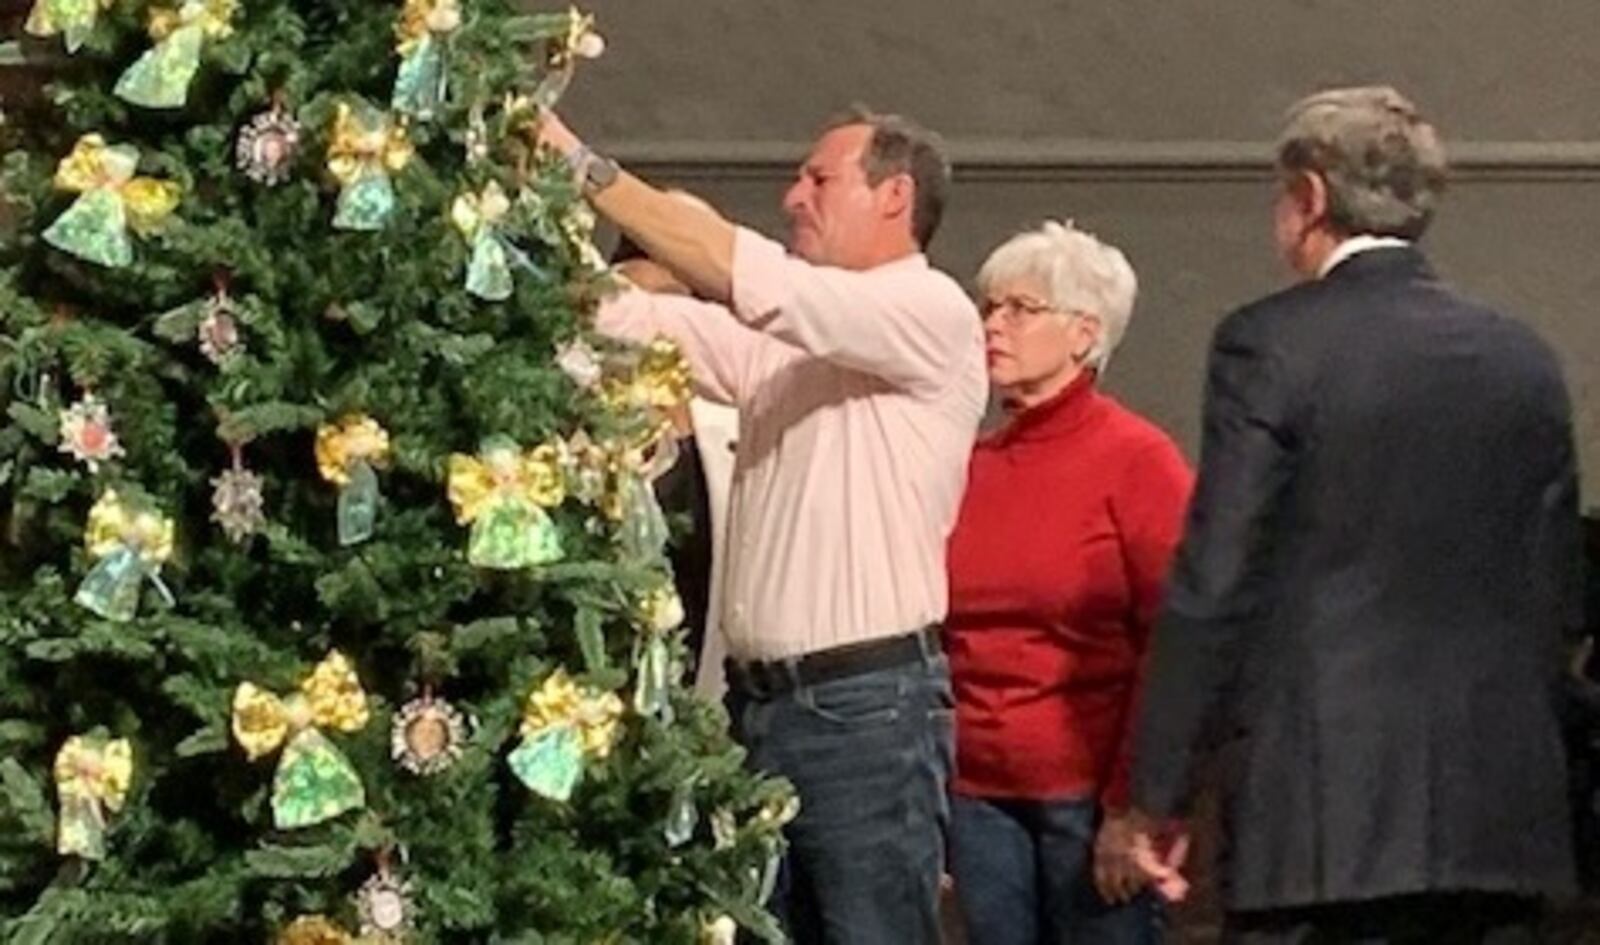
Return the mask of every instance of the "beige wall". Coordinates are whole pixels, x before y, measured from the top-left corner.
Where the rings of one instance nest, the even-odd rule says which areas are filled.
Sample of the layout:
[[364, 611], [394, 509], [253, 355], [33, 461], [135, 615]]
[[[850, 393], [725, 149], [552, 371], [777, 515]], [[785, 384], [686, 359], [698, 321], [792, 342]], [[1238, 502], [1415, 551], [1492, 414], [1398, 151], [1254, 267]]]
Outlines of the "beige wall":
[[1398, 4], [1366, 0], [993, 0], [987, 3], [950, 0], [656, 0], [591, 0], [612, 47], [577, 83], [566, 110], [579, 129], [660, 181], [685, 184], [761, 229], [780, 231], [777, 200], [804, 142], [819, 119], [854, 99], [909, 112], [945, 133], [958, 160], [958, 188], [933, 256], [965, 281], [994, 242], [1046, 215], [1069, 216], [1127, 249], [1144, 287], [1132, 329], [1107, 381], [1111, 389], [1173, 430], [1193, 451], [1205, 344], [1211, 327], [1228, 308], [1283, 283], [1268, 246], [1268, 145], [1282, 110], [1302, 92], [1327, 84], [1389, 80], [1417, 99], [1452, 142], [1457, 181], [1429, 243], [1439, 268], [1466, 291], [1505, 306], [1537, 326], [1561, 351], [1576, 400], [1590, 502], [1600, 502], [1600, 323], [1589, 311], [1600, 292], [1600, 104], [1600, 18], [1591, 0], [1407, 0]]

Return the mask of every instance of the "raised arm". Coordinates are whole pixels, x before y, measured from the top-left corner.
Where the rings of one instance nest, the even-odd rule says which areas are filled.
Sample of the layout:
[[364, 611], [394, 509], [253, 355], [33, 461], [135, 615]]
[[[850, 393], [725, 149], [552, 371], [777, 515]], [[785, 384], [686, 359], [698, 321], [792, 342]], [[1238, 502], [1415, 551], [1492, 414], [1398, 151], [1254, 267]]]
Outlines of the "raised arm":
[[694, 372], [696, 392], [711, 401], [736, 405], [747, 392], [759, 347], [770, 342], [759, 333], [741, 324], [724, 306], [679, 295], [650, 293], [627, 285], [619, 293], [602, 303], [596, 315], [595, 326], [603, 335], [646, 343], [662, 335], [677, 343]]
[[[835, 128], [820, 138], [784, 204], [796, 224], [797, 255], [790, 255], [782, 246], [732, 224], [709, 206], [651, 186], [590, 151], [554, 114], [546, 112], [537, 130], [539, 144], [568, 158], [594, 207], [700, 297], [727, 304], [746, 325], [810, 354], [914, 392], [936, 391], [948, 383], [965, 355], [976, 355], [983, 341], [975, 309], [955, 282], [928, 267], [918, 248], [937, 222], [917, 225], [915, 195], [919, 186], [908, 169], [877, 178], [867, 174], [865, 154], [876, 132], [860, 123]], [[939, 155], [940, 173], [927, 181], [931, 188], [948, 175]]]
[[733, 312], [749, 326], [819, 357], [912, 391], [939, 389], [957, 371], [963, 354], [982, 348], [981, 326], [974, 306], [953, 280], [929, 267], [921, 256], [912, 256], [865, 273], [817, 265], [790, 256], [781, 245], [742, 227], [735, 232]]
[[[653, 259], [670, 270], [702, 298], [718, 301], [731, 300], [735, 226], [709, 206], [652, 186], [628, 172], [609, 164], [616, 177], [602, 188], [588, 190], [588, 198], [596, 210], [636, 242]], [[572, 161], [581, 181], [586, 179], [595, 157], [553, 112], [542, 115], [538, 130], [539, 143]]]

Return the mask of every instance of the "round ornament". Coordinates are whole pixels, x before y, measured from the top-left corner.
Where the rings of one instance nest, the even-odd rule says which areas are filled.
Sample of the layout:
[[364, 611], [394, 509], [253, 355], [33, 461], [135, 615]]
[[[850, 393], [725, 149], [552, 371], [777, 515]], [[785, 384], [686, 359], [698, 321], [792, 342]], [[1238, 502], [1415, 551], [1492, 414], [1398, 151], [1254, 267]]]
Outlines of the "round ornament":
[[453, 766], [461, 758], [467, 739], [467, 724], [464, 716], [446, 701], [429, 695], [424, 695], [403, 705], [394, 717], [391, 735], [391, 755], [400, 766], [413, 774], [428, 776], [439, 774]]
[[402, 942], [415, 926], [415, 906], [411, 884], [396, 877], [385, 868], [364, 882], [357, 894], [356, 901], [360, 922], [360, 936], [384, 942]]
[[301, 143], [301, 126], [281, 105], [276, 104], [269, 111], [258, 114], [239, 132], [236, 148], [236, 164], [250, 179], [268, 186], [275, 186], [288, 180]]
[[200, 349], [204, 356], [215, 365], [222, 366], [242, 349], [242, 340], [234, 303], [226, 293], [219, 292], [206, 304], [205, 313], [197, 328], [197, 337]]

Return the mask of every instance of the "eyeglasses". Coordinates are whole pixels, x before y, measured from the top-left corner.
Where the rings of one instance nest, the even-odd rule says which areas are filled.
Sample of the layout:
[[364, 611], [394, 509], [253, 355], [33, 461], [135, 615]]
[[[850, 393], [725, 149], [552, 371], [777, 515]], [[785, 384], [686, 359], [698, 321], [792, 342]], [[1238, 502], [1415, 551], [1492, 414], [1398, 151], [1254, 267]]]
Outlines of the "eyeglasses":
[[982, 320], [986, 322], [993, 316], [997, 314], [1001, 315], [1007, 323], [1014, 326], [1029, 322], [1042, 315], [1057, 311], [1054, 305], [1025, 297], [1009, 296], [1001, 299], [984, 299], [979, 306], [979, 313]]

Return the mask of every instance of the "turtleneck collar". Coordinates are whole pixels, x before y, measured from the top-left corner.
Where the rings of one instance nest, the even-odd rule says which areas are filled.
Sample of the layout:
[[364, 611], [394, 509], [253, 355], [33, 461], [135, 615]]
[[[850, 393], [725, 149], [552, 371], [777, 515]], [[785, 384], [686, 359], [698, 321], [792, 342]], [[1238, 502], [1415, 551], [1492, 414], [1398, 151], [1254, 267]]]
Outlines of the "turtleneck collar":
[[1096, 373], [1086, 369], [1060, 392], [1044, 402], [1019, 410], [1008, 409], [1008, 419], [991, 438], [991, 443], [1004, 444], [1051, 439], [1069, 434], [1091, 417], [1097, 398], [1095, 387]]

